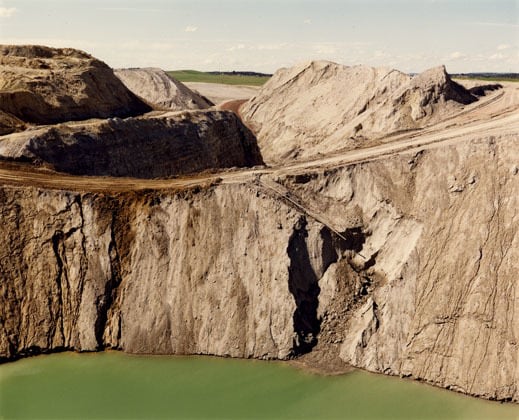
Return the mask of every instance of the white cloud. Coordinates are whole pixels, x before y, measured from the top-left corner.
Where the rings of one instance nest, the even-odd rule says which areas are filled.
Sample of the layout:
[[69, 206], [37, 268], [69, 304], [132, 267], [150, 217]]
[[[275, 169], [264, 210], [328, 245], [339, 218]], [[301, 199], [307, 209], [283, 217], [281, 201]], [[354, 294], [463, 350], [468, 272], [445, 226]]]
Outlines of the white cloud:
[[506, 50], [511, 48], [511, 45], [509, 44], [501, 44], [497, 46], [497, 50], [500, 51]]
[[455, 60], [458, 59], [465, 58], [466, 56], [460, 52], [458, 51], [456, 51], [449, 54], [448, 58], [451, 59]]
[[144, 8], [122, 7], [102, 7], [104, 8], [99, 8], [96, 10], [105, 11], [113, 11], [118, 12], [122, 11], [139, 12], [160, 12], [164, 10], [160, 9]]
[[285, 42], [281, 43], [265, 44], [259, 44], [252, 48], [252, 49], [256, 49], [262, 51], [274, 51], [281, 50], [286, 48], [290, 45], [289, 44]]
[[239, 43], [241, 44], [239, 44], [232, 46], [226, 50], [230, 52], [238, 50], [242, 50], [246, 48], [245, 44]]
[[17, 9], [13, 7], [9, 8], [5, 7], [0, 7], [0, 18], [8, 18], [14, 15], [17, 11]]
[[470, 24], [480, 26], [487, 26], [504, 27], [515, 28], [519, 28], [519, 24], [515, 23], [497, 22], [471, 22], [473, 23], [468, 23]]
[[311, 50], [315, 53], [321, 55], [329, 55], [336, 54], [338, 51], [338, 45], [334, 43], [316, 43], [312, 45]]
[[311, 19], [306, 19], [302, 22], [305, 24], [310, 25], [312, 23]]
[[502, 60], [506, 58], [507, 57], [503, 54], [501, 53], [497, 53], [487, 57], [491, 60]]
[[135, 51], [144, 50], [148, 51], [163, 52], [168, 52], [174, 50], [176, 46], [174, 43], [166, 42], [151, 42], [151, 43], [140, 41], [128, 41], [121, 43], [117, 43], [117, 48], [121, 48], [122, 50]]
[[185, 32], [196, 32], [198, 29], [198, 27], [194, 26], [190, 26], [192, 25], [185, 27]]
[[390, 54], [382, 50], [376, 50], [373, 54], [375, 58], [387, 58], [391, 56]]

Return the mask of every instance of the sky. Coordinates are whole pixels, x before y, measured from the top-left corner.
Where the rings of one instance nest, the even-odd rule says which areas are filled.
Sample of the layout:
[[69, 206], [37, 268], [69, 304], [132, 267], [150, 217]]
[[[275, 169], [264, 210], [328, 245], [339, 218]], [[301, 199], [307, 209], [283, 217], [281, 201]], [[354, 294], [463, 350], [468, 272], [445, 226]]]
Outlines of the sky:
[[271, 73], [279, 68], [314, 59], [326, 59], [347, 65], [364, 64], [374, 66], [387, 66], [408, 72], [418, 72], [443, 63], [451, 73], [487, 71], [498, 72], [519, 72], [519, 0], [189, 0], [0, 0], [0, 44], [39, 44], [57, 47], [72, 47], [84, 50], [114, 67], [158, 67], [168, 70], [178, 69], [217, 70], [248, 70]]

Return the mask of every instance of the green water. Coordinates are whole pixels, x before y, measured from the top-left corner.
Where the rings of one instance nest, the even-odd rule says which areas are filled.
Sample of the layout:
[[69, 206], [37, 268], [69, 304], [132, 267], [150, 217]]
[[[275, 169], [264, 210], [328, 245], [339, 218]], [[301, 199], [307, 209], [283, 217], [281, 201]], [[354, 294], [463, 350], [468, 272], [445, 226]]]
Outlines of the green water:
[[328, 377], [308, 373], [282, 363], [237, 360], [202, 357], [142, 357], [110, 352], [94, 354], [73, 354], [67, 353], [35, 357], [0, 366], [0, 418], [108, 418], [112, 419], [151, 418], [334, 418], [361, 419], [383, 418], [436, 419], [519, 419], [519, 406], [488, 402], [431, 387], [411, 381], [358, 371], [347, 375]]

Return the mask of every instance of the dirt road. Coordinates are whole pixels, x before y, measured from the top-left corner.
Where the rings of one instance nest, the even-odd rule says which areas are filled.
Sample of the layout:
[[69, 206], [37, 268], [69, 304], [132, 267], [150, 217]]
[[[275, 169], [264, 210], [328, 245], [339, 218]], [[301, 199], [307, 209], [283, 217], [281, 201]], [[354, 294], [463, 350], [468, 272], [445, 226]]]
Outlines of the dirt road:
[[218, 173], [204, 173], [186, 177], [171, 179], [149, 179], [73, 176], [35, 168], [31, 165], [22, 163], [0, 162], [0, 185], [28, 185], [53, 189], [101, 192], [117, 192], [150, 189], [158, 189], [179, 190], [219, 183], [227, 184], [248, 182], [264, 174], [282, 175], [303, 173], [319, 169], [326, 169], [366, 161], [384, 158], [395, 154], [414, 153], [420, 150], [438, 147], [444, 147], [462, 141], [501, 135], [516, 136], [519, 143], [519, 84], [509, 83], [504, 88], [482, 99], [459, 114], [434, 126], [421, 130], [389, 136], [383, 139], [379, 145], [367, 148], [361, 148], [309, 161], [298, 162], [281, 167], [259, 168], [230, 170]]

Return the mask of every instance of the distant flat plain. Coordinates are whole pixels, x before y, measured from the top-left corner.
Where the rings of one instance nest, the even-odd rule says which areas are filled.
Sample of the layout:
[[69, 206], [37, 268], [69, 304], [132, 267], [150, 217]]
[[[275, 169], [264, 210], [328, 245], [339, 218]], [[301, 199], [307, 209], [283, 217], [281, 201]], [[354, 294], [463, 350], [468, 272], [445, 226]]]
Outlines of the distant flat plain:
[[238, 74], [231, 74], [225, 73], [219, 74], [215, 74], [215, 72], [204, 72], [193, 70], [175, 70], [167, 72], [169, 75], [182, 82], [194, 82], [213, 83], [235, 85], [260, 86], [269, 80], [270, 76], [257, 76]]

